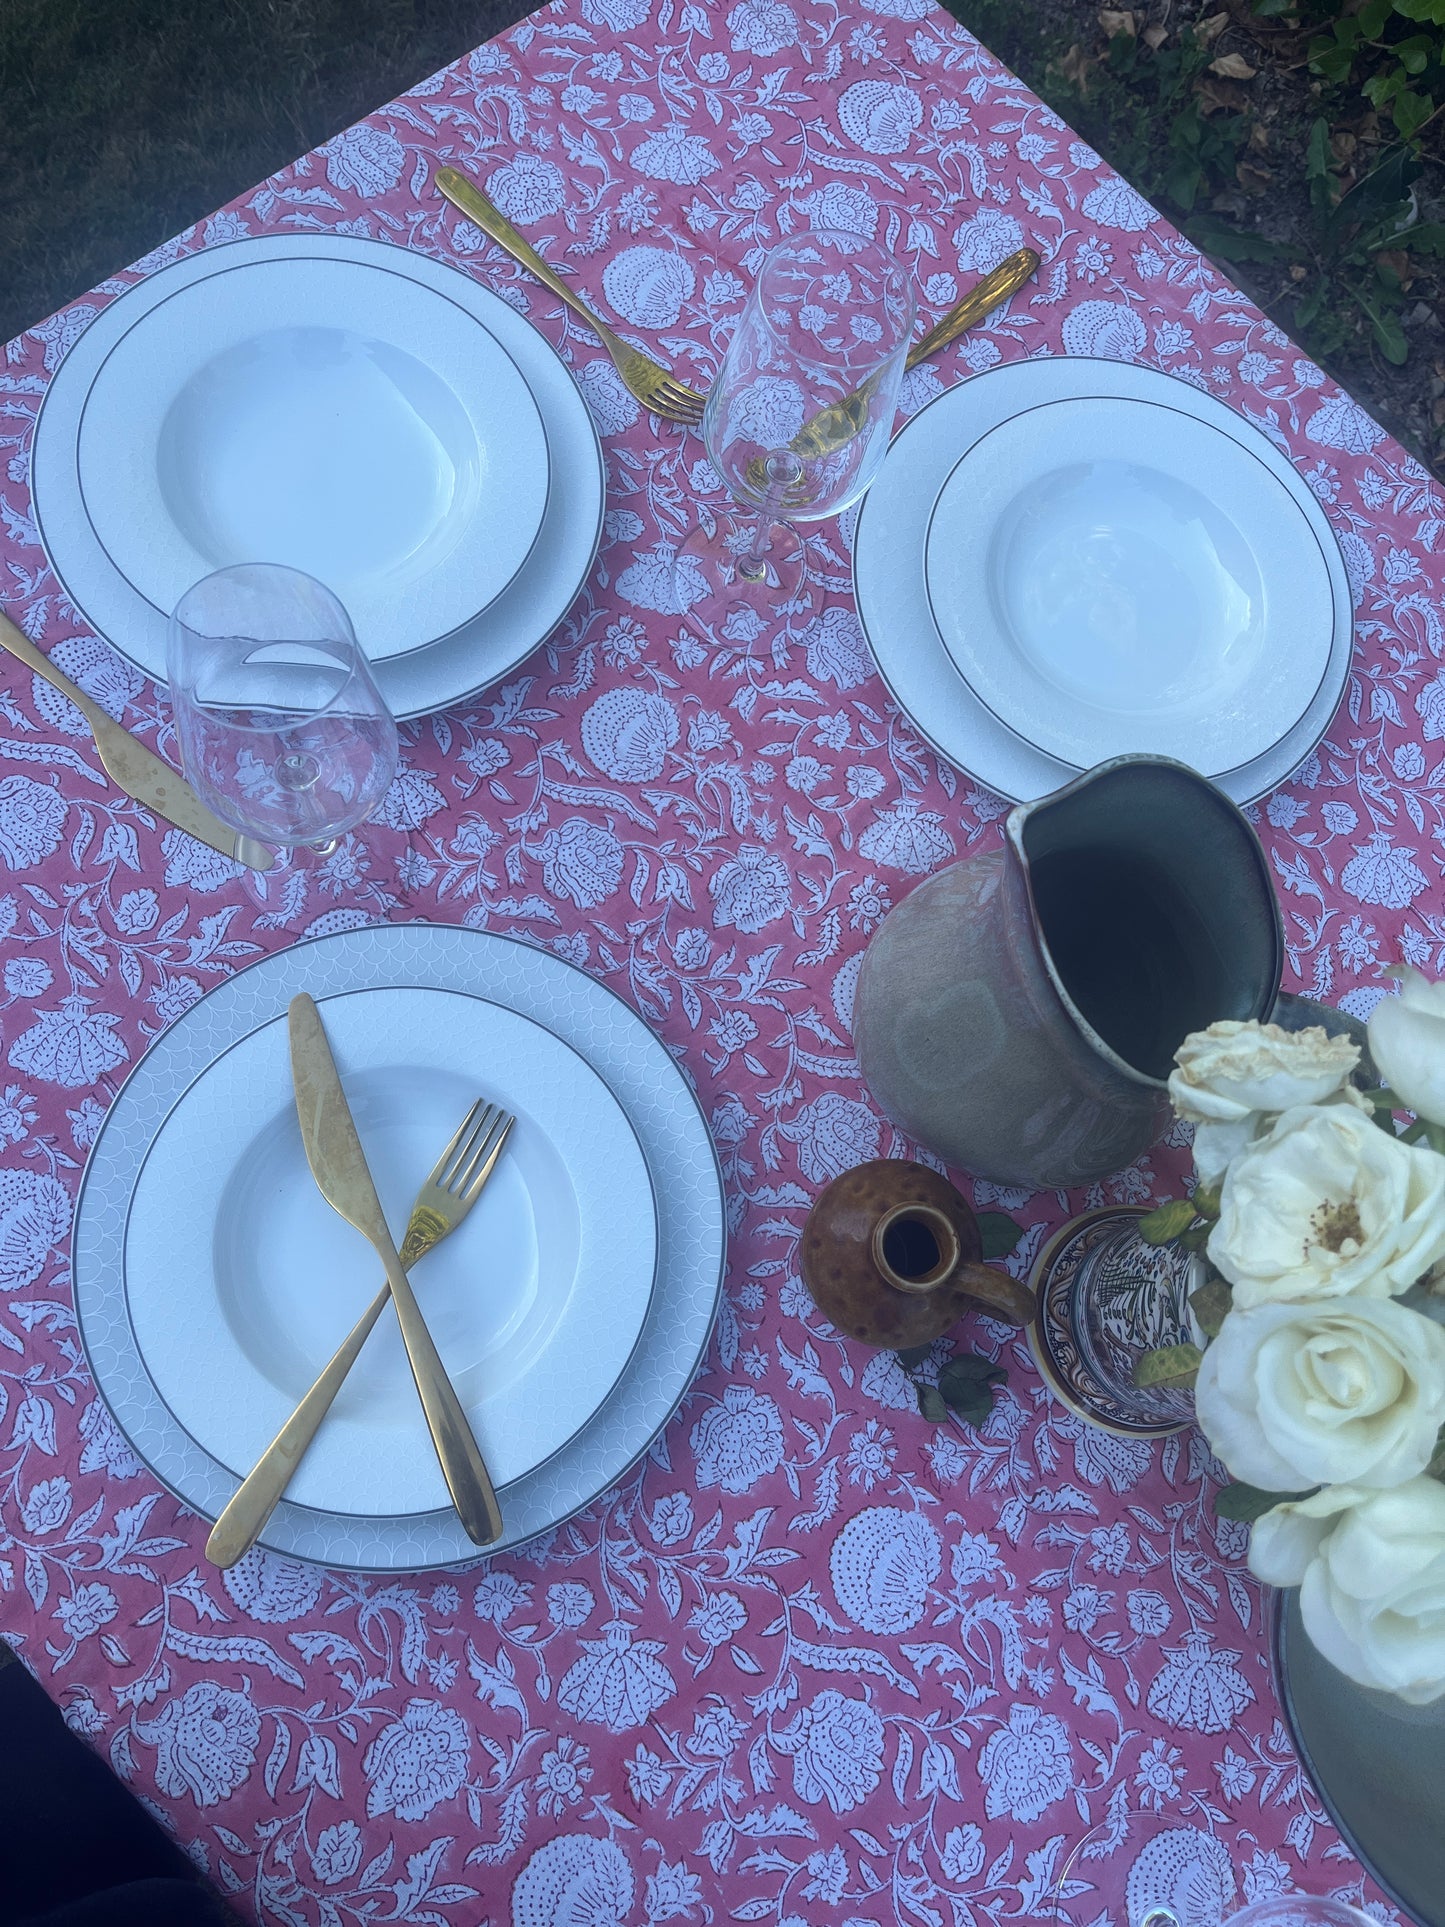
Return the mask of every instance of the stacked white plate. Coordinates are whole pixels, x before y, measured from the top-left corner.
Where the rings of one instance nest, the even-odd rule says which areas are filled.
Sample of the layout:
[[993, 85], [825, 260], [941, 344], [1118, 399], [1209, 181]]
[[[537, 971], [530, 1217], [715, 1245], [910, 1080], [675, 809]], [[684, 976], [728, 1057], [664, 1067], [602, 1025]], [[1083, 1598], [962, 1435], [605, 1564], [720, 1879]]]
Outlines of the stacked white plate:
[[1216, 398], [1156, 371], [1087, 357], [1012, 363], [966, 382], [923, 408], [900, 433], [860, 512], [853, 547], [858, 612], [884, 681], [938, 753], [1013, 801], [1048, 794], [1113, 755], [1148, 752], [1189, 762], [1241, 803], [1279, 786], [1318, 743], [1345, 690], [1353, 638], [1353, 612], [1343, 557], [1320, 504], [1280, 448]]
[[[304, 1158], [290, 1085], [286, 1008], [303, 989], [317, 998], [393, 1232], [400, 1240], [417, 1187], [476, 1097], [510, 1109], [518, 1120], [491, 1181], [464, 1223], [416, 1269], [417, 1295], [497, 1484], [506, 1529], [499, 1550], [546, 1531], [599, 1496], [645, 1451], [676, 1408], [700, 1362], [718, 1306], [724, 1253], [723, 1196], [711, 1139], [690, 1087], [660, 1041], [615, 994], [552, 954], [511, 939], [441, 925], [385, 926], [314, 940], [257, 963], [207, 994], [153, 1044], [111, 1106], [86, 1168], [74, 1229], [75, 1294], [82, 1341], [100, 1392], [136, 1453], [175, 1495], [209, 1519], [218, 1514], [380, 1285], [374, 1254], [319, 1196]], [[403, 1572], [477, 1557], [451, 1508], [392, 1314], [381, 1320], [261, 1541], [276, 1551], [347, 1569]]]
[[123, 293], [88, 327], [55, 374], [39, 414], [32, 460], [33, 507], [42, 542], [66, 593], [89, 624], [156, 680], [164, 680], [167, 617], [188, 586], [216, 568], [245, 560], [289, 563], [319, 577], [343, 600], [391, 710], [402, 719], [454, 703], [506, 674], [555, 628], [583, 585], [601, 537], [604, 474], [600, 447], [586, 402], [556, 352], [511, 306], [452, 267], [396, 246], [335, 234], [265, 236], [225, 244], [179, 260]]

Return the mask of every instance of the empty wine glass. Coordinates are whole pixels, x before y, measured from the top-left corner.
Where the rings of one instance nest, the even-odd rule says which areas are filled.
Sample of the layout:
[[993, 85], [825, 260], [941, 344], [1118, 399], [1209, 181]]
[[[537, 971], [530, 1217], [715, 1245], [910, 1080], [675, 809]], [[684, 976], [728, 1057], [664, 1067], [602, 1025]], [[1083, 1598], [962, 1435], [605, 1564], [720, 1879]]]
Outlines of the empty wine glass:
[[1055, 1889], [1055, 1918], [1060, 1927], [1374, 1927], [1367, 1915], [1339, 1898], [1279, 1893], [1236, 1908], [1240, 1894], [1230, 1850], [1211, 1832], [1182, 1817], [1144, 1811], [1120, 1811], [1090, 1831], [1075, 1846], [1061, 1870]]
[[186, 775], [207, 806], [236, 830], [273, 846], [303, 847], [323, 856], [377, 807], [393, 778], [397, 759], [397, 727], [379, 691], [341, 603], [322, 583], [292, 567], [245, 563], [225, 568], [199, 581], [182, 598], [171, 619], [167, 655], [170, 690]]
[[858, 234], [817, 229], [781, 242], [768, 254], [707, 401], [702, 429], [711, 462], [740, 507], [717, 509], [700, 504], [700, 522], [676, 551], [676, 604], [692, 621], [725, 634], [739, 611], [772, 617], [800, 597], [806, 573], [802, 539], [791, 523], [832, 516], [863, 495], [886, 453], [914, 317], [914, 299], [907, 273], [886, 250]]

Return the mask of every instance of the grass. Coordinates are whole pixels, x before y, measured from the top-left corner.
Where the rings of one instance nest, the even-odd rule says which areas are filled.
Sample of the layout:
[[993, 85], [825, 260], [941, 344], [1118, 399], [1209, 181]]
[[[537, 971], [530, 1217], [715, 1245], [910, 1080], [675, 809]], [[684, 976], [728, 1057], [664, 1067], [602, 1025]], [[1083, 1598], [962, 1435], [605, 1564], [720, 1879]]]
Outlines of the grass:
[[357, 118], [504, 28], [529, 10], [523, 0], [0, 0], [0, 340], [7, 339]]

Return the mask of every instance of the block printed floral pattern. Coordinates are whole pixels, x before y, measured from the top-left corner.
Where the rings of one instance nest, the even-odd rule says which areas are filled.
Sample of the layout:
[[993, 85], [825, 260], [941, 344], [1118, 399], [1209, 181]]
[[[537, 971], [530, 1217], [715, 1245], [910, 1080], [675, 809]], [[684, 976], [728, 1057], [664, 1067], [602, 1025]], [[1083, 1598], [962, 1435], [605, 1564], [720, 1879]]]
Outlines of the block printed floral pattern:
[[[561, 0], [306, 157], [5, 350], [0, 552], [6, 608], [127, 727], [173, 752], [166, 704], [66, 604], [38, 546], [26, 487], [30, 434], [49, 377], [84, 327], [123, 286], [183, 253], [253, 233], [340, 230], [422, 250], [501, 290], [569, 359], [606, 438], [607, 540], [586, 590], [560, 631], [503, 688], [404, 731], [403, 765], [379, 819], [345, 842], [312, 886], [285, 880], [260, 907], [230, 863], [145, 817], [106, 785], [81, 719], [53, 690], [6, 665], [0, 742], [0, 1625], [81, 1732], [159, 1812], [243, 1911], [286, 1927], [353, 1927], [378, 1919], [457, 1927], [627, 1927], [710, 1919], [963, 1927], [1038, 1917], [1068, 1841], [1124, 1803], [1174, 1816], [1256, 1898], [1293, 1880], [1373, 1899], [1298, 1769], [1269, 1676], [1263, 1599], [1243, 1567], [1245, 1529], [1211, 1516], [1212, 1464], [1194, 1435], [1152, 1446], [1095, 1433], [1048, 1399], [1015, 1335], [983, 1320], [969, 1339], [1007, 1364], [1010, 1381], [980, 1433], [925, 1427], [894, 1360], [862, 1354], [822, 1324], [797, 1280], [796, 1239], [815, 1189], [862, 1158], [909, 1152], [859, 1083], [848, 1020], [867, 937], [920, 876], [996, 841], [1005, 806], [926, 752], [875, 676], [848, 596], [848, 519], [811, 536], [820, 601], [790, 627], [745, 623], [712, 648], [668, 614], [670, 552], [717, 481], [696, 438], [642, 416], [587, 332], [429, 189], [435, 164], [465, 166], [605, 307], [700, 387], [710, 380], [766, 247], [809, 222], [874, 234], [911, 265], [930, 319], [1023, 240], [1045, 257], [1038, 282], [904, 388], [907, 407], [1004, 360], [1065, 352], [1138, 359], [1229, 400], [1294, 459], [1340, 534], [1357, 599], [1359, 648], [1346, 702], [1317, 754], [1255, 813], [1285, 903], [1289, 985], [1367, 1015], [1391, 959], [1445, 967], [1445, 503], [1430, 477], [973, 39], [925, 0]], [[229, 971], [305, 934], [412, 917], [522, 933], [612, 983], [685, 1057], [723, 1155], [734, 1238], [725, 1312], [699, 1383], [644, 1467], [593, 1511], [514, 1557], [393, 1582], [316, 1572], [258, 1552], [222, 1579], [202, 1563], [202, 1525], [158, 1490], [96, 1399], [77, 1346], [64, 1254], [79, 1171], [115, 1084], [155, 1035]], [[1019, 1272], [1067, 1209], [1177, 1189], [1180, 1147], [1161, 1146], [1109, 1184], [1067, 1199], [974, 1188], [1027, 1223]]]

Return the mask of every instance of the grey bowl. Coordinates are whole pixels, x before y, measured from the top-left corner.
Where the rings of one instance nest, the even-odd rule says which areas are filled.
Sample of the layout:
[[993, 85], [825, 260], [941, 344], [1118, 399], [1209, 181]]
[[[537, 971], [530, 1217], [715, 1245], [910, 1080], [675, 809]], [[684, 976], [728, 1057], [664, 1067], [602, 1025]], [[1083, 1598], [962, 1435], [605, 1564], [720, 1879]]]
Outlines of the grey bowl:
[[1445, 1724], [1437, 1710], [1392, 1709], [1384, 1697], [1356, 1686], [1321, 1656], [1303, 1630], [1296, 1589], [1280, 1596], [1275, 1622], [1274, 1646], [1276, 1673], [1284, 1709], [1300, 1759], [1341, 1835], [1384, 1892], [1419, 1927], [1445, 1927], [1445, 1777], [1441, 1771]]

